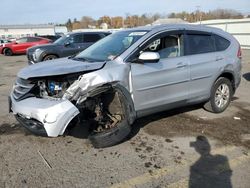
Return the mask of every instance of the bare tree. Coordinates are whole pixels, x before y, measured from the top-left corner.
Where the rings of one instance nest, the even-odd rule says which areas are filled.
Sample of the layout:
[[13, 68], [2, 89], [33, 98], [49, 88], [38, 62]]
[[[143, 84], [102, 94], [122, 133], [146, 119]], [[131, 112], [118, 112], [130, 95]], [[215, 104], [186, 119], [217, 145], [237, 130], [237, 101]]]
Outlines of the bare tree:
[[92, 26], [95, 26], [96, 25], [96, 21], [91, 17], [87, 16], [83, 16], [80, 22], [81, 29], [82, 28], [88, 28]]

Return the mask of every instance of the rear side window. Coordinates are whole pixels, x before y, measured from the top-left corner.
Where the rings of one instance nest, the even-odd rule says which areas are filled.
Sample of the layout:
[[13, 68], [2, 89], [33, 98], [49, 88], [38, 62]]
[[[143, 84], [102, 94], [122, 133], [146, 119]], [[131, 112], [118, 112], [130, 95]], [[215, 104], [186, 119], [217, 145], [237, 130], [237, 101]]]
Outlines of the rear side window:
[[81, 34], [77, 34], [73, 36], [73, 43], [83, 43], [83, 35]]
[[38, 38], [29, 37], [28, 39], [27, 37], [27, 42], [36, 42], [41, 40], [42, 39]]
[[214, 35], [216, 48], [216, 51], [221, 51], [225, 50], [229, 47], [230, 43], [227, 39], [224, 38], [217, 35]]
[[101, 40], [101, 36], [98, 34], [84, 34], [84, 42], [95, 42], [99, 40], [100, 38]]
[[215, 47], [214, 43], [212, 39], [212, 36], [207, 34], [187, 34], [187, 39], [189, 46], [187, 50], [187, 55], [199, 54], [213, 52], [215, 51]]

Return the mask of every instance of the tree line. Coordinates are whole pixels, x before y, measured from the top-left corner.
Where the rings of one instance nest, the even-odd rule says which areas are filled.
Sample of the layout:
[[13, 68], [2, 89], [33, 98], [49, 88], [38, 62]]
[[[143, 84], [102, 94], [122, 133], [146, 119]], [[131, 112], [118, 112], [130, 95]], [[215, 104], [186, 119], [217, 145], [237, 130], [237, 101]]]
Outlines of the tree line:
[[234, 10], [224, 9], [218, 9], [211, 11], [205, 12], [197, 9], [197, 10], [190, 13], [185, 11], [177, 13], [163, 14], [152, 14], [132, 15], [128, 14], [124, 17], [120, 16], [116, 16], [112, 17], [106, 15], [99, 18], [100, 19], [95, 19], [89, 16], [83, 16], [80, 20], [74, 19], [73, 18], [73, 22], [70, 18], [65, 24], [69, 31], [76, 30], [74, 29], [95, 28], [101, 28], [104, 24], [109, 28], [129, 28], [151, 24], [158, 19], [163, 18], [179, 18], [185, 21], [190, 22], [195, 22], [203, 20], [220, 19], [236, 19], [243, 18], [243, 14], [239, 12]]

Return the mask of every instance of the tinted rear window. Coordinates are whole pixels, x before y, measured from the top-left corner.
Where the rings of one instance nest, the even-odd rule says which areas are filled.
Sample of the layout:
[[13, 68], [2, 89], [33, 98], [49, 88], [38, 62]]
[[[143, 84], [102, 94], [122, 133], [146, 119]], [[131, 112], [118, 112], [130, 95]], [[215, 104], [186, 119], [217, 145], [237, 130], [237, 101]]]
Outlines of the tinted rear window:
[[101, 40], [101, 36], [98, 34], [84, 34], [84, 42], [95, 42], [99, 40], [100, 38]]
[[216, 51], [222, 51], [228, 48], [230, 44], [230, 42], [226, 39], [217, 35], [214, 35], [216, 48]]
[[83, 43], [83, 35], [81, 34], [77, 34], [73, 36], [73, 43]]
[[31, 38], [27, 38], [27, 42], [36, 42], [42, 40], [40, 38], [36, 38], [30, 37]]
[[187, 38], [189, 46], [188, 50], [187, 51], [187, 55], [199, 54], [204, 53], [214, 52], [215, 50], [214, 42], [213, 41], [211, 35], [201, 34], [187, 34]]

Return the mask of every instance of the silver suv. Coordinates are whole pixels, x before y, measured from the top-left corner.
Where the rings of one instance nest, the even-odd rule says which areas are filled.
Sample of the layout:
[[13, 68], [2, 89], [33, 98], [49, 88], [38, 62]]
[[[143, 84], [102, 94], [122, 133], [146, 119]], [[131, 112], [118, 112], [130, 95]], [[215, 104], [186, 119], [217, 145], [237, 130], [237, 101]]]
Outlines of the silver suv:
[[186, 24], [172, 25], [136, 28], [117, 32], [101, 40], [74, 57], [57, 59], [52, 62], [42, 62], [25, 68], [20, 71], [10, 96], [10, 109], [21, 124], [36, 134], [54, 137], [64, 134], [66, 128], [73, 123], [84, 127], [88, 123], [90, 128], [89, 138], [95, 147], [104, 147], [111, 146], [120, 142], [128, 136], [131, 130], [131, 126], [136, 118], [165, 110], [197, 103], [204, 103], [205, 109], [215, 113], [223, 112], [228, 106], [233, 95], [241, 80], [241, 51], [240, 46], [236, 39], [229, 34], [221, 30], [213, 28]]

